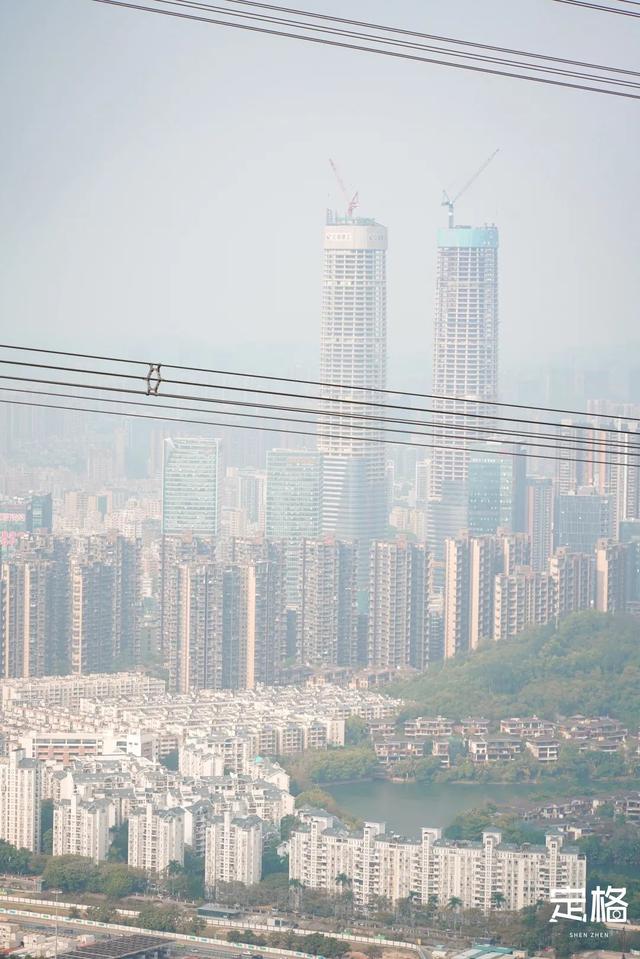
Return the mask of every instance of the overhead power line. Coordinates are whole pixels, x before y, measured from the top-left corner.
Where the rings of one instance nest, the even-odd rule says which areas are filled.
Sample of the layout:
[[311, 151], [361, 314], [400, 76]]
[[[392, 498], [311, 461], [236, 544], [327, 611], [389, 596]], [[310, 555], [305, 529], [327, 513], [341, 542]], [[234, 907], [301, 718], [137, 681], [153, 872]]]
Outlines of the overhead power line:
[[[227, 384], [209, 384], [195, 381], [163, 379], [162, 384], [183, 385], [225, 392], [283, 397], [289, 399], [305, 399], [323, 404], [330, 403], [356, 405], [358, 409], [370, 410], [374, 408], [430, 414], [442, 419], [423, 422], [422, 425], [439, 425], [444, 421], [466, 420], [515, 423], [523, 425], [549, 426], [560, 430], [597, 431], [607, 434], [633, 435], [628, 431], [615, 427], [597, 427], [590, 424], [573, 424], [519, 417], [507, 417], [487, 412], [472, 412], [449, 407], [431, 408], [382, 403], [370, 398], [366, 400], [261, 389]], [[220, 402], [219, 395], [205, 396], [171, 392], [151, 393], [146, 389], [128, 389], [120, 385], [96, 384], [2, 373], [0, 380], [81, 389], [90, 388], [101, 393], [125, 393], [146, 396], [151, 403], [158, 394], [167, 399], [215, 404]], [[51, 366], [51, 369], [68, 372], [139, 380], [143, 377], [110, 371]], [[325, 414], [335, 419], [336, 411], [322, 406], [304, 412]], [[491, 400], [474, 400], [475, 408], [491, 408]], [[359, 418], [356, 412], [343, 414], [351, 420]], [[507, 432], [524, 436], [528, 433], [513, 429]], [[391, 422], [408, 423], [404, 418], [394, 417]], [[370, 419], [380, 421], [384, 418], [369, 414]], [[255, 407], [261, 405], [252, 400], [248, 405]], [[475, 428], [467, 422], [465, 428]], [[453, 429], [463, 428], [452, 424]], [[371, 394], [375, 395], [377, 391], [371, 390]], [[35, 365], [26, 362], [25, 366]], [[13, 361], [0, 360], [4, 363]], [[350, 388], [344, 387], [345, 393]]]
[[[380, 434], [392, 433], [412, 437], [405, 441], [405, 445], [413, 445], [416, 438], [428, 438], [454, 441], [464, 450], [464, 442], [481, 442], [495, 446], [531, 447], [535, 450], [548, 449], [560, 452], [605, 454], [609, 453], [629, 461], [640, 460], [640, 440], [635, 452], [626, 444], [587, 440], [582, 438], [568, 441], [566, 437], [544, 434], [473, 429], [471, 433], [465, 434], [450, 431], [466, 428], [453, 424], [421, 423], [413, 421], [420, 429], [398, 429], [412, 422], [388, 420], [384, 422], [396, 422], [397, 426], [381, 426], [377, 418], [360, 416], [355, 426], [338, 422], [337, 427], [351, 428], [349, 434], [335, 435], [336, 416], [353, 417], [349, 414], [329, 414], [329, 419], [318, 419], [319, 411], [302, 410], [283, 406], [266, 407], [259, 404], [215, 400], [216, 405], [229, 403], [242, 409], [270, 409], [288, 414], [298, 412], [311, 414], [314, 419], [302, 419], [290, 416], [278, 416], [273, 413], [240, 412], [236, 409], [215, 409], [214, 414], [247, 419], [255, 419], [316, 426], [315, 436], [322, 435], [322, 427], [332, 427], [331, 435], [337, 438], [376, 443]], [[151, 405], [148, 400], [117, 399], [39, 390], [0, 387], [0, 393], [14, 393], [116, 404], [122, 406], [142, 406], [147, 408]], [[159, 403], [154, 400], [153, 407], [165, 410], [209, 414], [212, 410], [195, 407]], [[435, 426], [436, 432], [424, 432], [424, 425]], [[605, 463], [601, 460], [577, 460], [581, 462]], [[546, 454], [535, 452], [534, 457], [547, 458]], [[537, 439], [550, 439], [551, 443], [539, 443]], [[438, 448], [449, 449], [454, 447], [450, 443]], [[360, 421], [374, 421], [374, 426]], [[364, 432], [357, 435], [353, 429]], [[503, 450], [508, 456], [512, 450]], [[226, 422], [227, 426], [237, 426]]]
[[[353, 393], [413, 397], [453, 403], [463, 403], [474, 406], [483, 405], [498, 409], [502, 408], [606, 420], [619, 419], [627, 422], [640, 424], [640, 417], [603, 413], [567, 408], [532, 405], [494, 400], [481, 400], [447, 394], [435, 394], [412, 391], [370, 387], [329, 381], [287, 377], [270, 374], [188, 366], [161, 362], [154, 363], [144, 360], [56, 350], [52, 349], [0, 343], [0, 350], [7, 350], [19, 353], [33, 353], [77, 359], [87, 359], [120, 364], [136, 365], [146, 371], [152, 364], [162, 369], [233, 377], [241, 379], [259, 380], [317, 387]], [[560, 428], [587, 429], [600, 429], [608, 433], [614, 431], [611, 427], [598, 427], [591, 424], [568, 424], [559, 422], [547, 423], [530, 417], [523, 420], [504, 419], [508, 421], [531, 423], [537, 425], [548, 425]], [[421, 407], [395, 406], [384, 403], [374, 403], [363, 400], [361, 405], [440, 414], [442, 409], [433, 410]], [[74, 368], [16, 361], [4, 359], [0, 362], [28, 366], [77, 372]], [[104, 370], [90, 370], [90, 374], [111, 375], [139, 380], [143, 378], [143, 374], [119, 374]], [[182, 381], [166, 380], [162, 382], [176, 383], [225, 389], [231, 387]], [[278, 393], [277, 395], [315, 399], [324, 402], [331, 398], [289, 393]], [[350, 398], [332, 401], [353, 404], [359, 402]], [[456, 409], [455, 415], [463, 417], [465, 413]], [[245, 387], [247, 392], [257, 392], [250, 387]], [[496, 419], [495, 414], [489, 414], [487, 418]]]
[[[635, 18], [640, 17], [640, 12], [634, 11], [593, 2], [589, 0], [554, 0], [554, 2], [562, 3], [581, 8]], [[624, 2], [631, 5], [640, 7], [640, 3], [635, 2], [635, 0], [624, 0]]]
[[[86, 413], [130, 418], [191, 425], [241, 429], [264, 432], [312, 437], [317, 438], [316, 432], [270, 426], [260, 426], [245, 424], [232, 424], [221, 422], [180, 417], [171, 417], [155, 414], [145, 414], [128, 411], [124, 414], [117, 410], [96, 409], [92, 408], [35, 402], [31, 400], [9, 400], [0, 398], [0, 403], [12, 406], [27, 406], [61, 411]], [[409, 446], [427, 449], [452, 450], [451, 444], [436, 444], [381, 438], [372, 441], [380, 445]], [[607, 461], [594, 460], [544, 454], [536, 454], [536, 458], [560, 462], [583, 463], [590, 465], [607, 465]], [[486, 447], [480, 448], [464, 446], [456, 448], [466, 452], [477, 452], [485, 454], [489, 452]], [[506, 456], [530, 458], [530, 454], [523, 451], [509, 451]], [[353, 440], [353, 436], [348, 434], [343, 436], [336, 435], [336, 439]], [[635, 463], [629, 463], [630, 467], [637, 468]]]
[[[521, 60], [508, 61], [483, 55], [441, 48], [436, 49], [425, 45], [369, 33], [364, 34], [300, 20], [292, 21], [263, 14], [247, 14], [243, 22], [239, 22], [239, 11], [213, 4], [197, 3], [193, 0], [155, 0], [156, 6], [128, 0], [91, 0], [105, 5], [268, 35], [281, 37], [412, 61], [451, 67], [468, 71], [518, 79], [638, 100], [640, 96], [640, 85], [612, 74], [628, 73], [617, 68], [608, 69], [609, 75], [585, 74], [569, 69], [557, 67], [543, 67], [538, 63]], [[446, 60], [410, 53], [408, 50], [426, 50], [455, 58]], [[215, 12], [237, 18], [233, 20], [204, 16], [204, 12]], [[365, 40], [378, 46], [351, 42], [352, 39]], [[485, 63], [460, 62], [460, 58], [474, 59]], [[574, 82], [583, 78], [586, 83]], [[304, 10], [303, 15], [314, 16]], [[567, 66], [573, 65], [568, 61], [564, 61]], [[164, 9], [158, 3], [167, 4]], [[537, 75], [543, 71], [547, 76]]]
[[[610, 461], [632, 464], [640, 457], [640, 434], [612, 426], [549, 422], [456, 411], [373, 403], [371, 399], [356, 401], [349, 397], [331, 397], [341, 404], [359, 403], [357, 411], [327, 408], [326, 397], [273, 391], [263, 391], [288, 400], [302, 397], [320, 404], [311, 406], [259, 401], [249, 394], [259, 392], [252, 387], [159, 379], [164, 391], [151, 393], [144, 387], [151, 366], [158, 371], [177, 367], [148, 364], [143, 361], [23, 347], [4, 347], [19, 353], [38, 353], [88, 359], [111, 365], [105, 369], [66, 366], [2, 358], [0, 362], [45, 370], [53, 369], [92, 377], [82, 382], [11, 374], [1, 375], [0, 379], [25, 385], [0, 388], [3, 393], [16, 393], [112, 404], [124, 407], [154, 407], [181, 413], [215, 414], [242, 420], [259, 420], [308, 426], [314, 431], [301, 435], [328, 436], [333, 440], [371, 443], [384, 442], [383, 435], [391, 433], [408, 437], [398, 442], [408, 445], [425, 446], [416, 440], [426, 437], [443, 441], [442, 445], [428, 444], [436, 448], [481, 451], [466, 445], [470, 442], [487, 444], [483, 450], [493, 452], [500, 446], [505, 453], [522, 454], [504, 447], [528, 448], [533, 456], [603, 465]], [[185, 383], [214, 392], [207, 395], [166, 392], [165, 383]], [[434, 414], [430, 420], [409, 418], [396, 413], [407, 410]], [[200, 420], [190, 422], [239, 428], [245, 424]], [[113, 364], [139, 367], [136, 373], [114, 369]], [[391, 417], [371, 412], [374, 406], [393, 411]], [[550, 456], [540, 450], [570, 453], [564, 457]], [[32, 389], [36, 385], [55, 387], [55, 392]], [[488, 410], [492, 404], [475, 400], [474, 405]], [[550, 425], [556, 433], [540, 432], [539, 426]], [[476, 416], [485, 418], [485, 426], [467, 418]], [[495, 422], [518, 423], [502, 429]], [[96, 377], [109, 378], [112, 382], [95, 382]], [[61, 393], [60, 388], [83, 392]], [[590, 459], [579, 459], [578, 454], [590, 455]], [[339, 389], [348, 392], [351, 388], [342, 384]], [[243, 394], [243, 399], [236, 398], [235, 390]], [[176, 399], [180, 405], [164, 403]], [[117, 382], [123, 376], [126, 383]], [[227, 391], [234, 391], [230, 398]]]

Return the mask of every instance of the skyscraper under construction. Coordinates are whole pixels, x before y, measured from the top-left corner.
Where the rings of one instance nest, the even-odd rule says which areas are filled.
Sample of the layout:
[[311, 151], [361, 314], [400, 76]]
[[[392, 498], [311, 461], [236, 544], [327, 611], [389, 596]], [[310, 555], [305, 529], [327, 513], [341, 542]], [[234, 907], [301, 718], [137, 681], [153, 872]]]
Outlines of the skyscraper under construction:
[[467, 484], [469, 455], [464, 446], [477, 446], [490, 436], [481, 430], [490, 427], [490, 420], [481, 417], [491, 413], [491, 403], [497, 399], [498, 377], [498, 229], [494, 226], [481, 227], [451, 226], [438, 232], [437, 280], [433, 356], [433, 392], [438, 398], [433, 401], [434, 443], [428, 506], [429, 543], [437, 558], [443, 559], [444, 541], [467, 526]]
[[330, 214], [324, 232], [323, 281], [321, 335], [321, 379], [324, 383], [345, 385], [346, 389], [328, 386], [322, 388], [323, 411], [318, 432], [318, 448], [324, 454], [323, 471], [322, 530], [344, 539], [368, 541], [385, 535], [387, 520], [384, 447], [375, 441], [381, 437], [365, 417], [382, 413], [374, 404], [380, 400], [379, 390], [384, 388], [386, 379], [386, 328], [387, 324], [386, 271], [387, 230], [373, 219]]

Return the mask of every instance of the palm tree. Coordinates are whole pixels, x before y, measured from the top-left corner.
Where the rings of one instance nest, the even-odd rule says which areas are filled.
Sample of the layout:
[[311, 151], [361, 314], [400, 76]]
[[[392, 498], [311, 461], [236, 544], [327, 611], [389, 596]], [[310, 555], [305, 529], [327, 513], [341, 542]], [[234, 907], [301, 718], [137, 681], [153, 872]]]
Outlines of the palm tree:
[[447, 907], [454, 912], [454, 931], [456, 926], [456, 922], [455, 917], [458, 913], [463, 904], [463, 900], [456, 896], [452, 896], [448, 902]]
[[492, 894], [491, 899], [492, 904], [496, 909], [500, 909], [502, 907], [506, 904], [506, 898], [502, 892], [498, 890], [494, 890]]
[[335, 878], [335, 883], [340, 887], [342, 892], [344, 893], [346, 889], [352, 887], [352, 880], [346, 873], [342, 872], [337, 874]]
[[293, 906], [294, 911], [299, 912], [300, 908], [301, 895], [304, 887], [301, 881], [297, 879], [290, 879], [288, 885], [292, 894]]

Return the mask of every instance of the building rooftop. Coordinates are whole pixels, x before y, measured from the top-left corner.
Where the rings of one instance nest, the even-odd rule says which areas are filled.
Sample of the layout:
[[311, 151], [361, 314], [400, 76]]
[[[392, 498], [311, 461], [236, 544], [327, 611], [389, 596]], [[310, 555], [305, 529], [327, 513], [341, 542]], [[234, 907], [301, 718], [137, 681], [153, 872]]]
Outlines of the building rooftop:
[[117, 937], [93, 943], [59, 955], [58, 959], [124, 959], [137, 956], [145, 952], [167, 947], [170, 940], [152, 935], [132, 935]]

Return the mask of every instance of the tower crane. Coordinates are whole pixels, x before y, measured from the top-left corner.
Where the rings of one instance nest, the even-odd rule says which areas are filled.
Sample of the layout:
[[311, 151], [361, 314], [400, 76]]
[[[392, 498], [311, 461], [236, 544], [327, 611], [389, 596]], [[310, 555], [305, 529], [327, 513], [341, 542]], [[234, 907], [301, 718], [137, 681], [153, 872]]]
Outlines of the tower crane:
[[453, 199], [450, 198], [445, 190], [443, 190], [443, 197], [441, 205], [448, 208], [448, 228], [454, 228], [454, 205], [458, 200], [476, 180], [480, 176], [495, 157], [500, 149], [496, 149], [464, 185]]
[[348, 218], [352, 217], [354, 211], [359, 205], [359, 195], [357, 191], [350, 197], [349, 192], [346, 187], [337, 167], [333, 159], [329, 158], [329, 162], [344, 198], [346, 206], [346, 214]]

